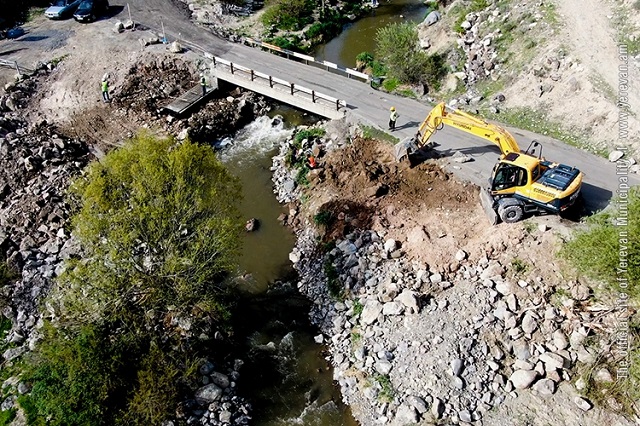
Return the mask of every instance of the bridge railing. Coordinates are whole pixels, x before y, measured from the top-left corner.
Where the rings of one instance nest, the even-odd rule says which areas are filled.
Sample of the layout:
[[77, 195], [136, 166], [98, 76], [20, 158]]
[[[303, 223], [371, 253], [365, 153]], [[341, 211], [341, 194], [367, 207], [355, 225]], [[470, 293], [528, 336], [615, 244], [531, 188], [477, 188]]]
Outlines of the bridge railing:
[[245, 40], [247, 43], [265, 48], [271, 51], [283, 54], [288, 58], [293, 57], [303, 60], [307, 65], [311, 64], [328, 69], [329, 71], [331, 69], [337, 72], [346, 74], [348, 78], [354, 77], [362, 80], [365, 82], [370, 82], [371, 78], [368, 74], [353, 69], [340, 66], [334, 63], [322, 60], [318, 60], [311, 56], [291, 51], [272, 44], [267, 43], [247, 37]]
[[241, 76], [253, 82], [257, 82], [267, 85], [273, 89], [284, 89], [292, 96], [298, 96], [315, 103], [321, 103], [333, 106], [337, 112], [347, 107], [346, 101], [326, 95], [305, 87], [252, 69], [215, 56], [210, 56], [216, 69], [236, 75]]
[[25, 67], [21, 67], [16, 61], [12, 61], [1, 59], [0, 60], [0, 66], [8, 67], [10, 68], [14, 68], [18, 74], [28, 73], [33, 72]]

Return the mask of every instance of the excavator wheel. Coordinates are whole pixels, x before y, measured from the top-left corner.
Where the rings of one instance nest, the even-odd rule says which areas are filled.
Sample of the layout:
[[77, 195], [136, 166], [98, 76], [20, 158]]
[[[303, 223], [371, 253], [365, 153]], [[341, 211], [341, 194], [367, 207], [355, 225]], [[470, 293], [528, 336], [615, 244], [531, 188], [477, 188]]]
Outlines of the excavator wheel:
[[498, 213], [502, 221], [506, 223], [514, 223], [519, 221], [524, 217], [524, 211], [521, 205], [509, 205], [504, 207], [499, 208]]

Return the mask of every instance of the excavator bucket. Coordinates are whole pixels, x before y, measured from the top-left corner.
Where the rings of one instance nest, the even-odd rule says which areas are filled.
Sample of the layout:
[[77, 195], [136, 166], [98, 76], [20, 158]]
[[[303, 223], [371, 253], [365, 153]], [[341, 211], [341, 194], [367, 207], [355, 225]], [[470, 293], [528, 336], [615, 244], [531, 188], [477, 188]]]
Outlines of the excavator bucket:
[[497, 225], [498, 221], [498, 215], [494, 207], [494, 200], [488, 190], [484, 188], [480, 188], [480, 202], [491, 225]]
[[416, 151], [418, 147], [413, 137], [409, 137], [404, 139], [398, 143], [394, 147], [394, 154], [397, 161], [399, 162], [408, 157], [412, 153]]

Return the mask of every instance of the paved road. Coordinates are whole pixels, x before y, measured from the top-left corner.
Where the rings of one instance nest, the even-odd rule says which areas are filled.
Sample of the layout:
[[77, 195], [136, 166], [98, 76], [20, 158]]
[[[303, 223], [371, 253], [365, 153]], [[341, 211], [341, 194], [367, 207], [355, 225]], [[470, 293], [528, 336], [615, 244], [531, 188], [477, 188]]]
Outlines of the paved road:
[[[273, 75], [347, 101], [351, 111], [359, 120], [386, 128], [389, 106], [395, 106], [399, 113], [398, 128], [394, 134], [401, 139], [413, 135], [418, 125], [429, 112], [430, 106], [411, 99], [397, 97], [374, 90], [369, 85], [310, 66], [295, 62], [243, 45], [229, 43], [198, 27], [191, 23], [184, 9], [179, 9], [169, 0], [133, 0], [130, 4], [135, 19], [153, 27], [159, 27], [159, 16], [163, 17], [165, 29], [168, 33], [191, 42], [212, 54], [268, 74]], [[547, 159], [575, 166], [585, 173], [583, 192], [587, 207], [592, 211], [605, 207], [618, 187], [615, 165], [606, 160], [547, 137], [516, 129], [510, 129], [524, 150], [534, 138], [543, 144], [543, 154]], [[475, 161], [449, 166], [458, 177], [480, 185], [484, 185], [500, 152], [498, 148], [483, 140], [451, 128], [445, 128], [432, 137], [439, 145], [436, 150], [448, 156], [457, 150], [470, 154]], [[640, 180], [634, 174], [632, 184], [640, 184]]]
[[[400, 115], [394, 135], [401, 139], [413, 135], [419, 124], [431, 110], [430, 106], [411, 99], [398, 97], [374, 90], [367, 84], [325, 71], [321, 69], [285, 59], [263, 51], [239, 44], [230, 43], [195, 25], [189, 19], [188, 12], [182, 5], [171, 0], [130, 0], [132, 19], [154, 29], [160, 30], [162, 20], [168, 39], [178, 38], [212, 54], [268, 74], [311, 88], [330, 96], [346, 100], [353, 116], [361, 122], [386, 128], [389, 106], [396, 106]], [[516, 129], [509, 129], [520, 143], [520, 147], [525, 149], [533, 138], [543, 143], [543, 154], [547, 159], [575, 166], [586, 174], [583, 191], [587, 207], [591, 210], [604, 208], [618, 187], [615, 166], [606, 160], [543, 136]], [[499, 154], [498, 148], [483, 140], [451, 128], [445, 128], [432, 137], [439, 145], [436, 150], [448, 156], [458, 149], [472, 156], [474, 161], [467, 163], [450, 165], [451, 170], [460, 178], [480, 185], [484, 185]], [[128, 18], [126, 8], [116, 17], [123, 20]], [[640, 180], [634, 174], [632, 184], [639, 184]]]

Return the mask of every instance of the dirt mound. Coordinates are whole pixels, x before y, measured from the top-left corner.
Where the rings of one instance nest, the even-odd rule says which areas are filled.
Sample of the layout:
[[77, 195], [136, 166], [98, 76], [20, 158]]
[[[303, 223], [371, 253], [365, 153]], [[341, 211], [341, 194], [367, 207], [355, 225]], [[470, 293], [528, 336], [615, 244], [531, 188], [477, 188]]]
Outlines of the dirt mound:
[[188, 90], [197, 84], [197, 80], [195, 70], [192, 65], [178, 58], [164, 57], [154, 61], [136, 64], [130, 67], [122, 85], [114, 96], [114, 102], [116, 106], [130, 109], [134, 112], [140, 113], [155, 114], [158, 109], [163, 107], [169, 99], [175, 98]]
[[412, 168], [406, 163], [396, 163], [389, 145], [367, 139], [357, 138], [352, 145], [342, 150], [331, 153], [326, 159], [325, 176], [327, 181], [335, 190], [349, 199], [373, 206], [379, 209], [393, 204], [401, 206], [405, 209], [426, 208], [442, 208], [469, 209], [469, 202], [475, 203], [477, 199], [477, 191], [471, 187], [461, 185], [435, 163], [423, 163]]
[[[504, 251], [518, 244], [523, 235], [523, 224], [490, 226], [479, 203], [478, 190], [476, 186], [459, 181], [441, 168], [437, 160], [429, 160], [413, 167], [407, 162], [397, 163], [393, 155], [393, 147], [386, 143], [357, 137], [350, 146], [331, 152], [321, 159], [321, 168], [311, 173], [312, 188], [318, 192], [308, 207], [313, 215], [329, 211], [336, 220], [326, 231], [331, 237], [342, 238], [354, 228], [353, 219], [360, 229], [373, 229], [386, 238], [396, 239], [405, 254], [435, 270], [444, 272], [455, 270], [459, 264], [454, 256], [462, 249], [467, 257], [477, 259]], [[356, 215], [351, 211], [350, 203], [358, 207]], [[347, 223], [341, 223], [339, 217], [345, 217]], [[363, 212], [367, 213], [367, 217], [361, 217]]]

